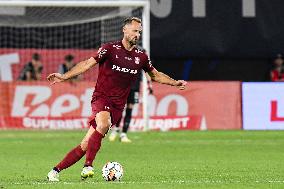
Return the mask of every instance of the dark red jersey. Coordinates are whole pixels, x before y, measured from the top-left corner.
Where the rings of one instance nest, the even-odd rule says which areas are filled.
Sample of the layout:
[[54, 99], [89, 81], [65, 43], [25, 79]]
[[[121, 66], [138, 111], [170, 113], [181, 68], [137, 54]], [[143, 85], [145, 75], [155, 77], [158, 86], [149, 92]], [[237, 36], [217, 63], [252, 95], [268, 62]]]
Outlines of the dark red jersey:
[[99, 73], [94, 93], [94, 96], [98, 96], [100, 95], [107, 96], [111, 101], [114, 107], [119, 109], [123, 109], [125, 105], [126, 101], [132, 85], [140, 75], [142, 68], [145, 72], [149, 72], [154, 69], [149, 58], [145, 52], [140, 49], [135, 47], [130, 51], [126, 50], [123, 45], [121, 41], [117, 42], [104, 44], [98, 51], [98, 54], [94, 58], [99, 64]]

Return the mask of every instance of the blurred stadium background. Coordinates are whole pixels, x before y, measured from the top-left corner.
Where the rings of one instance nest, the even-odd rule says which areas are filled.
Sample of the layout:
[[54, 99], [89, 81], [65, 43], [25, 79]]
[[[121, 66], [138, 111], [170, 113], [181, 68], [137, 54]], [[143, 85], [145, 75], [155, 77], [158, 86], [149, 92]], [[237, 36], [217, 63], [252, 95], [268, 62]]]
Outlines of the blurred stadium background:
[[[209, 187], [223, 188], [227, 186], [239, 188], [266, 188], [272, 185], [276, 188], [284, 187], [283, 169], [283, 153], [280, 148], [284, 145], [283, 135], [284, 123], [284, 84], [280, 82], [270, 82], [270, 72], [273, 68], [273, 61], [284, 53], [284, 1], [280, 0], [188, 0], [112, 1], [108, 0], [46, 1], [7, 1], [1, 0], [0, 5], [0, 155], [1, 168], [6, 174], [1, 175], [0, 188], [19, 187], [23, 184], [26, 188], [35, 187], [49, 187], [41, 178], [45, 177], [45, 173], [60, 157], [52, 151], [60, 149], [62, 154], [74, 145], [68, 139], [75, 138], [78, 142], [88, 126], [88, 120], [91, 115], [90, 100], [97, 75], [97, 69], [91, 70], [77, 80], [54, 86], [50, 86], [45, 80], [48, 73], [57, 72], [66, 55], [74, 55], [74, 63], [94, 55], [101, 44], [122, 38], [121, 21], [128, 16], [142, 17], [144, 30], [141, 44], [148, 52], [156, 68], [176, 79], [189, 80], [188, 90], [178, 91], [174, 88], [153, 84], [154, 93], [145, 97], [147, 93], [141, 93], [141, 101], [134, 108], [130, 129], [134, 141], [131, 148], [148, 146], [152, 143], [142, 140], [147, 138], [166, 148], [159, 155], [167, 154], [167, 141], [176, 149], [183, 147], [191, 157], [182, 163], [175, 163], [187, 155], [179, 151], [175, 160], [171, 161], [165, 157], [166, 161], [161, 164], [170, 162], [167, 173], [178, 168], [185, 177], [172, 174], [171, 178], [161, 174], [160, 178], [150, 171], [141, 176], [140, 180], [134, 177], [135, 171], [133, 167], [140, 168], [130, 156], [130, 171], [125, 183], [115, 186], [135, 188], [140, 181], [140, 188], [192, 187], [201, 188]], [[15, 147], [20, 144], [24, 149], [40, 147], [35, 144], [55, 139], [66, 138], [66, 145], [63, 140], [58, 147], [55, 142], [41, 158], [48, 157], [49, 163], [42, 162], [39, 173], [15, 176], [17, 181], [13, 181], [16, 167], [23, 171], [30, 164], [28, 160], [37, 161], [37, 156], [28, 150], [32, 157], [22, 156], [26, 161], [10, 169], [6, 157], [16, 152], [7, 149], [18, 149], [21, 157], [21, 148]], [[39, 81], [19, 81], [19, 75], [25, 64], [30, 61], [36, 52], [40, 55], [43, 68]], [[110, 151], [102, 151], [99, 165], [108, 160]], [[113, 150], [118, 153], [132, 153], [115, 143]], [[191, 158], [200, 154], [213, 157], [197, 162]], [[118, 159], [127, 165], [127, 156], [119, 155]], [[72, 177], [67, 180], [72, 187], [82, 186], [72, 182]], [[198, 147], [203, 145], [214, 150], [204, 151]], [[231, 150], [234, 155], [229, 160], [226, 152]], [[214, 170], [219, 174], [224, 173], [223, 177], [216, 177]], [[148, 152], [154, 154], [157, 149], [152, 148]], [[150, 118], [144, 125], [145, 114]], [[200, 167], [190, 166], [189, 160]], [[140, 131], [151, 130], [150, 135]], [[142, 110], [146, 103], [148, 111]], [[265, 130], [258, 133], [250, 130]], [[99, 182], [99, 187], [108, 187]], [[106, 142], [109, 150], [113, 146]], [[224, 162], [218, 168], [218, 161]], [[206, 178], [201, 175], [207, 171]], [[158, 162], [149, 160], [154, 165]], [[187, 132], [200, 130], [204, 132]], [[72, 130], [66, 132], [56, 130]], [[263, 159], [256, 161], [261, 155]], [[117, 158], [112, 153], [111, 158]], [[90, 187], [87, 182], [84, 187]]]

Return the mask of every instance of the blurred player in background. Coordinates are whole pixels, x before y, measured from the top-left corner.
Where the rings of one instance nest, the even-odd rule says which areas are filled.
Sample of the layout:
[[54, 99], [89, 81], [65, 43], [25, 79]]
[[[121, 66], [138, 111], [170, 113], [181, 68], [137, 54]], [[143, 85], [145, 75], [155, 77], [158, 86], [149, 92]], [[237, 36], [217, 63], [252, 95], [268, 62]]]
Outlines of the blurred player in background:
[[[62, 74], [64, 74], [72, 69], [75, 65], [74, 61], [72, 60], [74, 60], [74, 56], [70, 54], [66, 55], [64, 58], [65, 62], [64, 63], [59, 65], [59, 69], [58, 72]], [[76, 76], [74, 77], [73, 77], [71, 81], [76, 81], [80, 80], [79, 77], [80, 76]]]
[[43, 68], [41, 61], [41, 57], [38, 53], [34, 53], [32, 56], [32, 60], [24, 65], [23, 69], [22, 69], [18, 78], [18, 80], [27, 81], [36, 81], [41, 79], [41, 76]]
[[134, 17], [126, 19], [123, 24], [123, 37], [122, 41], [104, 44], [99, 50], [97, 54], [87, 60], [80, 62], [65, 74], [55, 73], [50, 74], [47, 78], [52, 84], [62, 82], [81, 74], [98, 64], [99, 64], [99, 72], [98, 77], [91, 101], [92, 109], [95, 118], [90, 121], [90, 128], [80, 144], [73, 149], [48, 173], [47, 177], [49, 181], [59, 181], [59, 172], [71, 166], [78, 161], [86, 154], [86, 157], [83, 169], [81, 173], [81, 179], [83, 180], [94, 175], [93, 162], [97, 153], [100, 149], [102, 140], [112, 125], [116, 125], [120, 118], [121, 119], [123, 110], [132, 85], [140, 75], [142, 68], [150, 76], [152, 80], [164, 84], [174, 86], [181, 90], [185, 89], [186, 82], [182, 80], [175, 80], [166, 75], [161, 72], [159, 72], [153, 67], [149, 58], [146, 53], [142, 50], [136, 47], [142, 31], [141, 19]]
[[59, 65], [59, 70], [58, 72], [62, 74], [63, 74], [71, 70], [75, 65], [73, 61], [74, 60], [74, 56], [70, 54], [66, 55], [64, 58], [65, 62], [64, 63]]
[[[131, 120], [132, 114], [132, 112], [134, 104], [139, 103], [139, 98], [140, 86], [142, 79], [143, 75], [141, 72], [141, 75], [132, 86], [130, 92], [128, 96], [127, 101], [124, 119], [123, 120], [123, 124], [122, 129], [120, 135], [120, 141], [124, 143], [131, 143], [132, 141], [128, 138], [127, 134]], [[109, 139], [111, 142], [115, 140], [120, 131], [119, 127], [120, 127], [121, 118], [116, 125], [112, 129], [112, 131], [110, 135], [109, 134]], [[151, 95], [153, 92], [150, 78], [147, 77], [148, 90]]]

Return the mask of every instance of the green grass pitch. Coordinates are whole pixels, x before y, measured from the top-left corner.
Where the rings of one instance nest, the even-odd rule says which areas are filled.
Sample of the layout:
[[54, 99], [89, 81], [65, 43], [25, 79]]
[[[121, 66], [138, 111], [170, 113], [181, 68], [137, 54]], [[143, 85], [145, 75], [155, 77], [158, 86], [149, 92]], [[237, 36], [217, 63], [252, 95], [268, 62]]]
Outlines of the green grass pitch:
[[[132, 133], [128, 134], [134, 143], [128, 144], [122, 144], [117, 141], [112, 143], [105, 139], [95, 162], [95, 177], [84, 181], [79, 180], [84, 158], [79, 162], [70, 168], [60, 173], [60, 183], [50, 183], [46, 181], [46, 176], [49, 171], [69, 150], [80, 142], [86, 131], [8, 131], [0, 130], [0, 189], [13, 188], [74, 188], [78, 189], [95, 188], [128, 188], [132, 189], [141, 188], [158, 188], [162, 189], [183, 188], [193, 189], [198, 188], [238, 189], [247, 188], [255, 189], [284, 188], [284, 131], [195, 131]], [[102, 179], [101, 170], [103, 164], [108, 161], [118, 161], [123, 165], [125, 173], [121, 182], [107, 182]]]

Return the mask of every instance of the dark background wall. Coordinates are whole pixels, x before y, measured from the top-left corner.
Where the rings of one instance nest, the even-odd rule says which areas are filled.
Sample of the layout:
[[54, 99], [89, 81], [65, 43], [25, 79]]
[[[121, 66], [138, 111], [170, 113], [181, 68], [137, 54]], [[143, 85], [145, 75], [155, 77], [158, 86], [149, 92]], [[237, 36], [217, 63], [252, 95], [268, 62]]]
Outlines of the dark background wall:
[[192, 0], [179, 0], [177, 1], [164, 1], [172, 4], [170, 13], [166, 16], [162, 17], [158, 17], [152, 14], [151, 21], [151, 52], [156, 57], [178, 58], [199, 57], [215, 57], [238, 58], [265, 58], [273, 56], [284, 48], [284, 10], [284, 0], [259, 0], [255, 1], [255, 6], [250, 7], [255, 10], [255, 15], [248, 17], [243, 14], [242, 0], [217, 0], [219, 1], [206, 0], [205, 13], [205, 17], [193, 17]]
[[222, 58], [224, 59], [212, 58], [205, 58], [183, 59], [172, 59], [154, 58], [153, 61], [155, 66], [161, 71], [169, 74], [169, 75], [178, 79], [191, 80], [225, 80], [229, 81], [233, 80], [248, 81], [269, 81], [269, 72], [272, 67], [272, 60], [268, 59], [244, 59], [246, 58], [238, 59], [230, 59]]
[[[189, 0], [182, 0], [174, 1], [166, 0], [164, 1], [152, 1], [151, 28], [151, 55], [157, 68], [172, 73], [172, 77], [194, 80], [232, 80], [255, 81], [265, 81], [269, 80], [269, 71], [272, 65], [272, 60], [278, 53], [282, 53], [284, 49], [284, 14], [283, 10], [284, 6], [284, 1], [278, 0], [258, 0], [253, 2], [256, 4], [245, 6], [245, 1], [225, 0], [211, 1], [209, 0], [205, 1], [205, 17], [193, 17], [193, 1]], [[254, 11], [254, 15], [247, 15], [243, 13], [246, 8]], [[168, 14], [163, 14], [163, 9], [159, 9], [159, 6], [164, 8], [164, 13], [168, 11]]]

